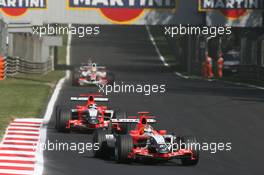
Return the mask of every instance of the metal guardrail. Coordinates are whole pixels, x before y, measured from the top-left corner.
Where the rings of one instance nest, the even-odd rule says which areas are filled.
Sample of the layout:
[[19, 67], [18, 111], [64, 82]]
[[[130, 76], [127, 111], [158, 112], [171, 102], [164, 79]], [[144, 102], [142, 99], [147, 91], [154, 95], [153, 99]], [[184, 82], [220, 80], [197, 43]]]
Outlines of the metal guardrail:
[[36, 74], [40, 74], [45, 73], [52, 70], [52, 62], [53, 61], [49, 60], [46, 62], [40, 63], [34, 62], [19, 58], [20, 57], [11, 58], [13, 57], [9, 57], [5, 60], [7, 60], [7, 75], [13, 75], [17, 73], [25, 73]]
[[13, 75], [17, 73], [18, 73], [18, 66], [17, 59], [9, 57], [7, 60], [8, 60], [7, 63], [7, 74], [9, 75]]

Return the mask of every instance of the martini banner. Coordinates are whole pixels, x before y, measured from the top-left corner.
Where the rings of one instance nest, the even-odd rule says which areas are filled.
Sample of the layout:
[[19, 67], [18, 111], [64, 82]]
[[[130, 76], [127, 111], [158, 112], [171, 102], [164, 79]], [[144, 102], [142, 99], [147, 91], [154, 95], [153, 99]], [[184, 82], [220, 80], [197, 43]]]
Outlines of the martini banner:
[[263, 24], [263, 19], [264, 1], [262, 0], [199, 0], [199, 11], [202, 12], [206, 12], [206, 21], [208, 26], [222, 26], [243, 27], [261, 27]]

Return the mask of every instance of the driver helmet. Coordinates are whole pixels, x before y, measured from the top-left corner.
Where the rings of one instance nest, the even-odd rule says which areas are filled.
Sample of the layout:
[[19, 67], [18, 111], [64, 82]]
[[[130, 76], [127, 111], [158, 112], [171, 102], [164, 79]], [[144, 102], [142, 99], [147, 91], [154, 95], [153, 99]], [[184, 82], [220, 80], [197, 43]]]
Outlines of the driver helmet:
[[92, 104], [88, 107], [91, 109], [97, 109], [97, 105], [96, 104]]
[[97, 67], [96, 63], [93, 63], [92, 66], [92, 71], [95, 71], [93, 72], [97, 71]]
[[152, 132], [152, 127], [150, 125], [146, 125], [144, 128], [144, 133], [147, 134], [151, 134]]

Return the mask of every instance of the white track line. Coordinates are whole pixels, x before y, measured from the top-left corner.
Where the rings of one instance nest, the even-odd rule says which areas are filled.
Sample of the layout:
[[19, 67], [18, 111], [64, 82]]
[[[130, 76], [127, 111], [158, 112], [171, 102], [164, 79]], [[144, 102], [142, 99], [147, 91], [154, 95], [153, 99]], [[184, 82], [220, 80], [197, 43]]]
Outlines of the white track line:
[[32, 171], [18, 170], [0, 170], [0, 173], [3, 174], [9, 174], [12, 175], [10, 174], [18, 175], [16, 174], [23, 175], [32, 175], [33, 172]]
[[[49, 102], [45, 113], [43, 122], [44, 126], [41, 128], [40, 139], [40, 144], [45, 144], [47, 135], [47, 125], [51, 119], [54, 107], [59, 95], [63, 85], [66, 80], [69, 79], [70, 75], [70, 71], [67, 70], [64, 78], [60, 79], [56, 86], [56, 87]], [[36, 153], [37, 163], [35, 164], [35, 168], [34, 175], [41, 175], [43, 174], [44, 164], [43, 151], [40, 147], [40, 149], [37, 149], [37, 155]], [[70, 65], [70, 56], [71, 46], [72, 36], [70, 32], [68, 36], [67, 46], [66, 61], [66, 65]], [[71, 28], [71, 24], [70, 23], [68, 27]]]
[[23, 148], [36, 149], [37, 143], [36, 145], [32, 144], [34, 145], [17, 145], [7, 144], [3, 144], [1, 145], [0, 146], [2, 148]]
[[12, 130], [8, 130], [7, 129], [8, 133], [12, 133], [23, 134], [39, 134], [39, 131], [34, 131], [36, 132], [32, 131], [20, 131]]
[[10, 125], [15, 126], [21, 126], [32, 127], [32, 126], [36, 127], [40, 127], [42, 125], [40, 124], [36, 124], [22, 123], [16, 123], [12, 122], [11, 124], [10, 122]]
[[25, 143], [36, 144], [39, 142], [35, 141], [23, 140], [7, 140], [3, 139], [2, 143], [6, 142], [15, 143]]
[[18, 135], [8, 135], [8, 134], [4, 136], [4, 139], [9, 138], [13, 138], [26, 139], [39, 139], [39, 136], [28, 136], [24, 135], [26, 136]]
[[[169, 67], [170, 65], [166, 62], [165, 58], [161, 53], [152, 34], [151, 33], [149, 28], [146, 24], [146, 29], [148, 33], [150, 40], [154, 47], [158, 55], [164, 66]], [[189, 77], [181, 74], [182, 73], [176, 72], [173, 73], [179, 77], [186, 79], [189, 79]]]
[[169, 67], [169, 65], [166, 61], [165, 59], [160, 52], [160, 50], [159, 50], [154, 38], [151, 33], [149, 28], [146, 24], [146, 29], [148, 33], [150, 40], [152, 43], [160, 59], [164, 65], [164, 66]]
[[[66, 53], [66, 65], [68, 65], [68, 67], [71, 63], [70, 62], [71, 48], [72, 35], [73, 34], [69, 33], [67, 42], [67, 46], [66, 50], [67, 48]], [[70, 71], [68, 69], [66, 72], [66, 77], [64, 78], [69, 79], [70, 75]], [[72, 25], [70, 23], [68, 27], [71, 28]]]
[[[264, 90], [264, 87], [253, 85], [247, 85], [248, 87], [252, 88], [261, 89], [259, 90]], [[245, 83], [244, 85], [246, 85]], [[241, 83], [240, 82], [240, 84], [241, 84]], [[243, 85], [243, 84], [242, 83], [242, 85]]]
[[[68, 76], [67, 73], [68, 72], [70, 71], [67, 71], [65, 77], [59, 80], [58, 84], [57, 84], [55, 89], [49, 102], [44, 116], [43, 123], [44, 124], [48, 124], [51, 118], [53, 111], [53, 109], [59, 95], [60, 91], [61, 90], [64, 83], [67, 78], [69, 78], [69, 74]], [[70, 56], [70, 45], [72, 37], [70, 33], [68, 39], [67, 51], [67, 54], [66, 59], [67, 57], [66, 61], [68, 65], [69, 62]]]
[[175, 72], [173, 73], [179, 77], [183, 78], [184, 79], [190, 79], [190, 77], [188, 76], [186, 76], [178, 72]]
[[17, 154], [28, 155], [35, 156], [35, 152], [27, 151], [12, 150], [0, 150], [0, 154], [11, 154], [16, 155]]
[[37, 160], [34, 158], [20, 157], [12, 157], [4, 156], [0, 156], [0, 160], [10, 160], [25, 161], [31, 161], [35, 162]]
[[29, 118], [17, 118], [19, 119], [15, 119], [14, 122], [40, 122], [40, 124], [43, 120], [43, 119]]
[[32, 163], [33, 164], [29, 164], [15, 163], [0, 163], [0, 166], [17, 167], [24, 167], [29, 168], [27, 167], [31, 168], [34, 168], [34, 164]]
[[10, 126], [6, 129], [8, 130], [13, 129], [28, 130], [31, 130], [40, 131], [40, 128], [30, 127], [24, 127], [14, 126]]

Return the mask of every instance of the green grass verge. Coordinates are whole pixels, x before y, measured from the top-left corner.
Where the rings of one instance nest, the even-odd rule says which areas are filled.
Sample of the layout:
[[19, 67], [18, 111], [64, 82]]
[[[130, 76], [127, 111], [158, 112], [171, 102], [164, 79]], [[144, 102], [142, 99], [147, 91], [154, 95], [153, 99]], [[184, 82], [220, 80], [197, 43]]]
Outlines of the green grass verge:
[[[41, 75], [37, 74], [18, 74], [14, 76], [10, 77], [3, 81], [0, 81], [0, 139], [5, 131], [5, 129], [11, 120], [15, 118], [28, 118], [32, 117], [37, 118], [42, 118], [41, 114], [44, 112], [47, 103], [49, 98], [52, 93], [57, 81], [65, 75], [65, 71], [55, 71], [45, 74]], [[63, 46], [58, 48], [58, 61], [61, 65], [66, 63], [66, 56], [67, 34], [63, 38]]]
[[42, 118], [41, 113], [42, 113], [47, 102], [51, 94], [56, 83], [60, 78], [64, 76], [64, 71], [54, 71], [44, 75], [37, 75], [19, 74], [0, 82], [0, 138], [4, 132], [6, 127], [11, 120], [15, 118], [27, 118], [31, 117], [38, 118]]

